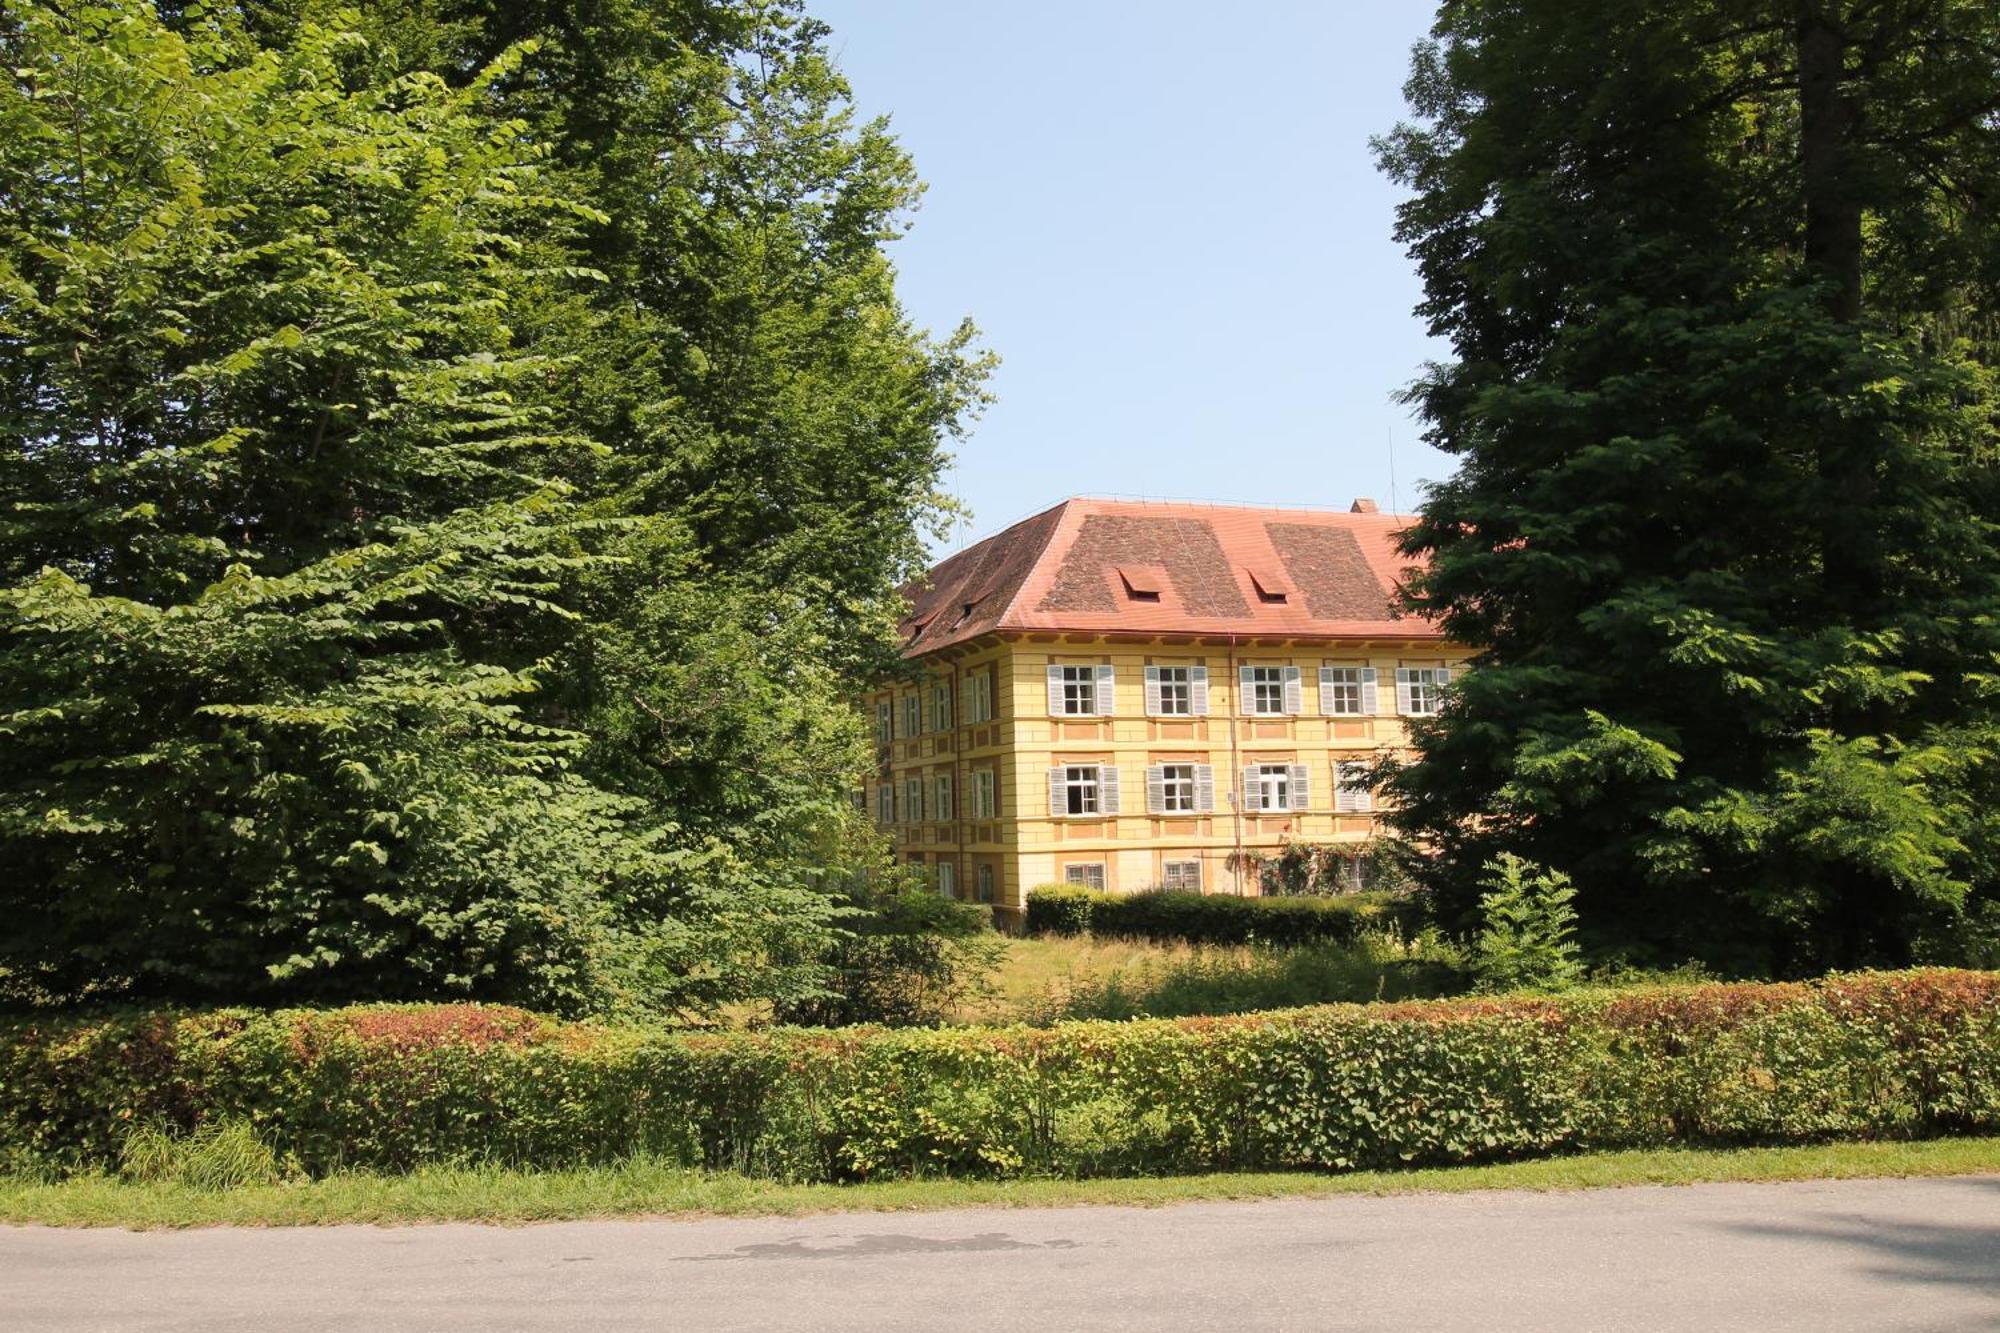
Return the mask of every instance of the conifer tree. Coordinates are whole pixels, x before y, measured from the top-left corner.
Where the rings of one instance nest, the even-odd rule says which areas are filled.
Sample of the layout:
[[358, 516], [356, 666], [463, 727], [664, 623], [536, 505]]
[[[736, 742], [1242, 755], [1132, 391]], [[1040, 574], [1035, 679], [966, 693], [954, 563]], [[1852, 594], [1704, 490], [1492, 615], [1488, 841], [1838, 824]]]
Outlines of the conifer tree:
[[1379, 142], [1385, 169], [1413, 191], [1397, 226], [1425, 280], [1423, 312], [1452, 353], [1412, 390], [1434, 444], [1457, 457], [1457, 473], [1430, 495], [1404, 549], [1426, 561], [1409, 601], [1481, 655], [1394, 780], [1400, 826], [1435, 851], [1427, 876], [1448, 911], [1472, 909], [1483, 864], [1508, 851], [1574, 876], [1586, 939], [1639, 956], [1784, 970], [1906, 959], [1995, 892], [1996, 649], [2000, 647], [2000, 542], [1996, 542], [2000, 335], [2000, 10], [1974, 0], [1893, 3], [1616, 0], [1604, 6], [1462, 0], [1445, 5], [1406, 88], [1416, 118]]

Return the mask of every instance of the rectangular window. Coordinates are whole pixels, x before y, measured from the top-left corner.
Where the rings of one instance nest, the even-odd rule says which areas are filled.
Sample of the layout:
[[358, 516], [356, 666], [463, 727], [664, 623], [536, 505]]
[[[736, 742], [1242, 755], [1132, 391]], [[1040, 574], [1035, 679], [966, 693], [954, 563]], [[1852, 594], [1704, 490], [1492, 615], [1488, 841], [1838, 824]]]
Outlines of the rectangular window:
[[892, 784], [884, 783], [876, 788], [876, 815], [878, 823], [885, 825], [893, 823], [895, 819], [894, 800], [894, 788]]
[[1373, 810], [1373, 792], [1365, 783], [1369, 765], [1359, 762], [1336, 762], [1335, 767], [1336, 786], [1335, 809], [1341, 812], [1366, 812]]
[[1399, 711], [1406, 715], [1417, 716], [1430, 716], [1441, 711], [1444, 687], [1449, 683], [1450, 669], [1440, 667], [1426, 668], [1406, 668], [1397, 669], [1398, 700]]
[[1106, 886], [1106, 869], [1103, 862], [1092, 863], [1071, 863], [1064, 868], [1064, 882], [1097, 890], [1104, 890]]
[[1156, 711], [1161, 716], [1177, 716], [1192, 715], [1192, 689], [1189, 667], [1158, 667], [1158, 705]]
[[890, 701], [882, 700], [877, 703], [875, 726], [875, 737], [878, 742], [888, 744], [893, 738], [893, 708]]
[[956, 897], [955, 878], [955, 867], [948, 861], [939, 861], [935, 867], [937, 891], [944, 897]]
[[905, 822], [916, 823], [924, 819], [923, 801], [923, 784], [920, 778], [910, 777], [905, 782]]
[[1100, 769], [1097, 765], [1084, 766], [1070, 766], [1062, 769], [1062, 788], [1061, 813], [1073, 816], [1100, 813], [1101, 801]]
[[1336, 716], [1359, 716], [1364, 714], [1363, 687], [1363, 669], [1359, 667], [1326, 667], [1321, 670], [1321, 707], [1324, 714]]
[[1086, 666], [1061, 666], [1061, 710], [1064, 715], [1095, 715], [1098, 711], [1096, 688], [1096, 667]]
[[952, 704], [949, 684], [939, 683], [932, 687], [932, 729], [936, 731], [949, 731], [952, 727]]
[[967, 723], [977, 724], [991, 721], [993, 716], [992, 703], [993, 675], [991, 671], [982, 669], [965, 676]]
[[1264, 812], [1288, 812], [1293, 809], [1292, 766], [1282, 764], [1254, 766], [1254, 784], [1249, 794], [1251, 810]]
[[973, 818], [988, 819], [997, 817], [996, 776], [992, 769], [982, 769], [973, 771], [971, 794]]
[[1192, 764], [1168, 764], [1160, 766], [1160, 812], [1165, 813], [1194, 813], [1196, 809], [1196, 766]]
[[906, 738], [918, 736], [922, 729], [922, 703], [919, 695], [913, 693], [903, 698], [903, 733]]
[[1197, 859], [1164, 861], [1163, 866], [1163, 884], [1167, 890], [1200, 892], [1202, 886], [1201, 862]]
[[937, 820], [946, 821], [953, 819], [952, 780], [949, 775], [938, 775], [934, 782], [934, 803], [932, 817]]
[[978, 902], [991, 903], [995, 901], [995, 884], [996, 878], [994, 868], [991, 864], [979, 864], [976, 869], [976, 885]]
[[1281, 667], [1245, 667], [1245, 675], [1249, 688], [1245, 702], [1248, 714], [1263, 716], [1285, 716], [1285, 669]]

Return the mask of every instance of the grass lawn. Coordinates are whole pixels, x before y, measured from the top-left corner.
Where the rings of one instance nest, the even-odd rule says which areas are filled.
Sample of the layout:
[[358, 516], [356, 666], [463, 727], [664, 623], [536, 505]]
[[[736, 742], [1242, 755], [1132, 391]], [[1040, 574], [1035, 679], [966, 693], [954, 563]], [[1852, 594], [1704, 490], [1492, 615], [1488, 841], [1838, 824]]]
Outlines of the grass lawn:
[[891, 1211], [961, 1207], [1156, 1206], [1183, 1202], [1509, 1189], [1558, 1190], [1639, 1185], [2000, 1173], [2000, 1137], [1715, 1151], [1677, 1150], [1599, 1154], [1474, 1167], [1338, 1174], [1233, 1174], [1092, 1181], [900, 1181], [847, 1186], [795, 1186], [643, 1163], [561, 1172], [523, 1172], [498, 1169], [432, 1169], [401, 1176], [358, 1175], [212, 1191], [167, 1184], [135, 1184], [99, 1175], [50, 1184], [0, 1176], [0, 1223], [146, 1228], [221, 1225], [393, 1224], [456, 1221], [507, 1223], [636, 1216], [789, 1215], [835, 1211]]
[[[1111, 938], [1035, 936], [1007, 939], [1001, 963], [991, 980], [989, 993], [963, 1006], [957, 1016], [960, 1022], [975, 1024], [1003, 1024], [1051, 1016], [1064, 995], [1081, 985], [1095, 985], [1116, 976], [1193, 960], [1198, 955], [1193, 946]], [[1209, 949], [1209, 953], [1249, 958], [1249, 949]]]

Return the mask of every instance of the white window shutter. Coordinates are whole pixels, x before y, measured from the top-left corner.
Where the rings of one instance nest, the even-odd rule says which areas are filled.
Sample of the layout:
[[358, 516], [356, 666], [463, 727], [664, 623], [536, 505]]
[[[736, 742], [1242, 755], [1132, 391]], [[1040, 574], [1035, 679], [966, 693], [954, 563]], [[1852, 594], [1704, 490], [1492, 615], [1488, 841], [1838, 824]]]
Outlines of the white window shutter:
[[1204, 717], [1209, 711], [1207, 670], [1205, 666], [1194, 666], [1189, 669], [1190, 693], [1191, 714]]
[[1319, 669], [1319, 711], [1321, 715], [1332, 715], [1334, 711], [1333, 668], [1323, 665]]
[[1064, 713], [1063, 670], [1060, 665], [1049, 665], [1047, 669], [1048, 712], [1053, 716], [1060, 716]]
[[1147, 802], [1147, 811], [1150, 815], [1163, 813], [1165, 808], [1165, 782], [1163, 765], [1150, 765], [1146, 768]]
[[1153, 665], [1147, 665], [1144, 669], [1145, 712], [1149, 716], [1159, 716], [1161, 709], [1160, 668]]
[[1370, 666], [1362, 668], [1361, 677], [1361, 706], [1363, 714], [1372, 716], [1377, 714], [1379, 710], [1378, 674], [1376, 668]]
[[1409, 716], [1412, 712], [1412, 678], [1411, 669], [1399, 667], [1396, 671], [1396, 704], [1398, 715]]
[[1049, 812], [1052, 817], [1060, 817], [1066, 813], [1064, 798], [1064, 769], [1058, 767], [1049, 770]]
[[1296, 666], [1288, 666], [1284, 668], [1283, 682], [1285, 710], [1288, 715], [1300, 715], [1303, 711], [1302, 684], [1302, 670]]
[[1107, 663], [1096, 666], [1095, 679], [1095, 695], [1096, 713], [1100, 716], [1112, 716], [1115, 711], [1115, 668]]
[[1254, 765], [1245, 767], [1242, 771], [1242, 793], [1240, 809], [1251, 812], [1257, 811], [1260, 807], [1260, 790], [1258, 770]]
[[1311, 808], [1310, 778], [1308, 766], [1301, 764], [1291, 765], [1290, 776], [1290, 809], [1295, 810], [1307, 810]]
[[1239, 666], [1238, 696], [1236, 710], [1238, 715], [1248, 716], [1252, 711], [1254, 702], [1254, 692], [1252, 668], [1248, 666]]
[[1210, 764], [1195, 765], [1195, 800], [1197, 813], [1213, 813], [1215, 806], [1214, 770]]
[[937, 781], [937, 801], [938, 807], [936, 818], [947, 821], [953, 819], [953, 801], [952, 780], [950, 776], [940, 776]]
[[1335, 810], [1343, 813], [1359, 811], [1362, 792], [1349, 785], [1354, 778], [1353, 767], [1350, 763], [1338, 762], [1334, 765], [1335, 789]]
[[1119, 771], [1115, 765], [1100, 765], [1099, 770], [1100, 806], [1101, 812], [1108, 815], [1116, 815], [1122, 813], [1120, 794]]

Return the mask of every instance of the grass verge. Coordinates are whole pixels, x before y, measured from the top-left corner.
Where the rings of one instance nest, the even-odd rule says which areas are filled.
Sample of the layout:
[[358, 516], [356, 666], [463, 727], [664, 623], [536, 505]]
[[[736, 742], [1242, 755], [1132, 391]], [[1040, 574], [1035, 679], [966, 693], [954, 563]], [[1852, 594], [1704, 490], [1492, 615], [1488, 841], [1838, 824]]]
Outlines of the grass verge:
[[2000, 1136], [1906, 1142], [1706, 1151], [1685, 1149], [1598, 1154], [1470, 1167], [1340, 1174], [1231, 1174], [1110, 1180], [898, 1181], [846, 1186], [785, 1184], [643, 1162], [562, 1172], [515, 1171], [496, 1168], [430, 1169], [400, 1176], [342, 1175], [318, 1180], [211, 1190], [170, 1182], [137, 1183], [106, 1176], [81, 1177], [53, 1184], [0, 1176], [0, 1223], [66, 1226], [110, 1226], [143, 1229], [219, 1225], [403, 1224], [452, 1221], [515, 1224], [554, 1220], [652, 1216], [768, 1216], [843, 1211], [894, 1211], [961, 1207], [1158, 1206], [1185, 1202], [1515, 1189], [1540, 1191], [1713, 1182], [2000, 1174]]

